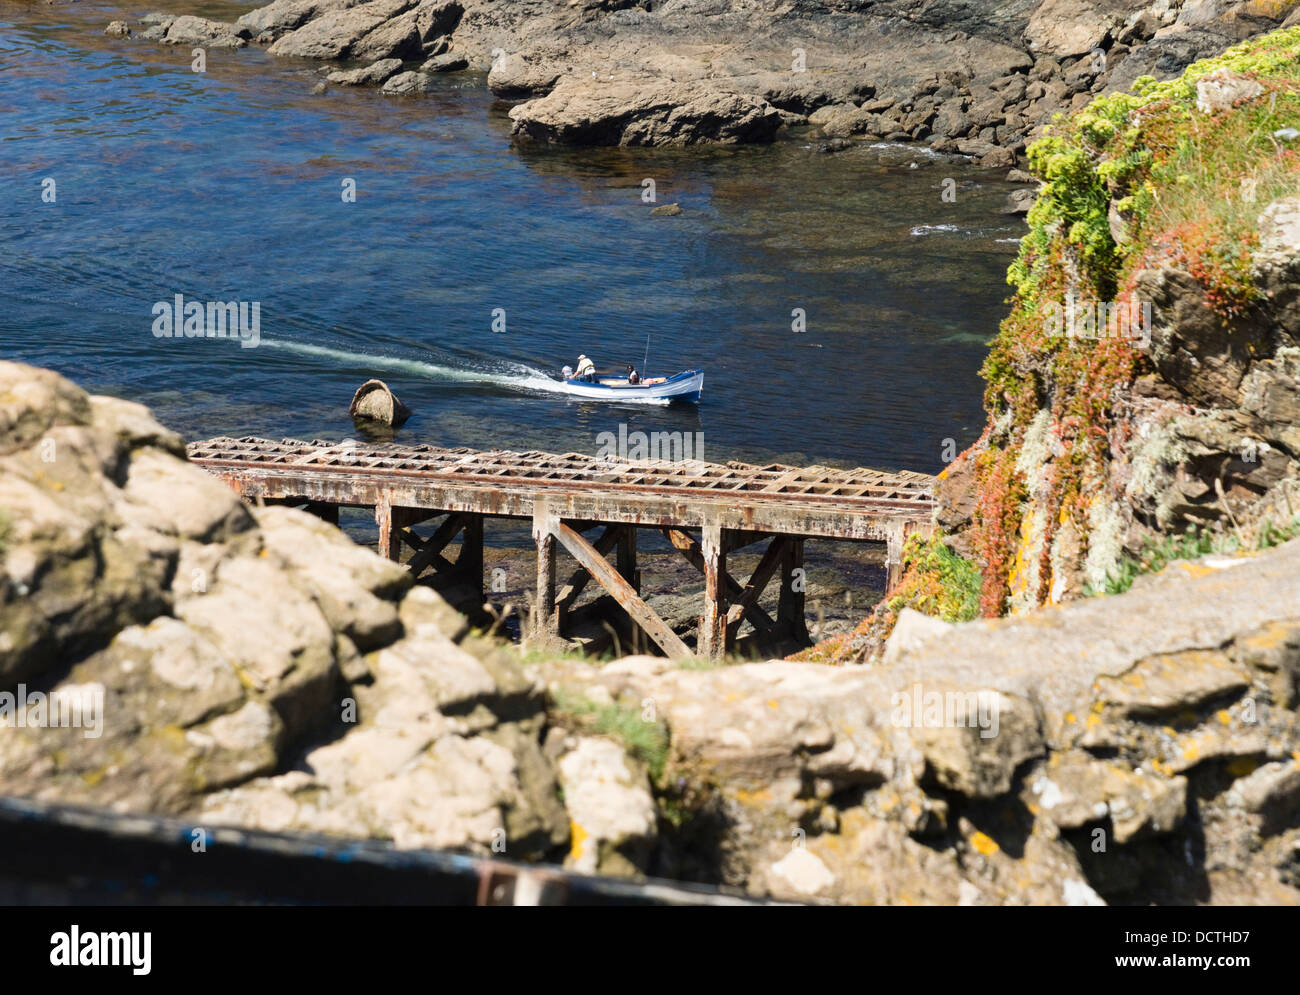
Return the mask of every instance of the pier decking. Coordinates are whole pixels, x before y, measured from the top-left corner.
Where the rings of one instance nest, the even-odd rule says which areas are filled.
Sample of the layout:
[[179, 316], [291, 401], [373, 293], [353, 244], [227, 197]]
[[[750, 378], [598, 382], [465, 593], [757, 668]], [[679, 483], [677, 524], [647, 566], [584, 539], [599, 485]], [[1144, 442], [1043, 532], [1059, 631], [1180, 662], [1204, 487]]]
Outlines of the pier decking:
[[[483, 602], [483, 523], [488, 518], [531, 521], [537, 549], [537, 582], [531, 611], [534, 637], [565, 637], [575, 601], [592, 578], [611, 596], [634, 624], [668, 656], [686, 656], [692, 651], [642, 599], [636, 560], [638, 531], [652, 528], [667, 538], [705, 577], [704, 605], [697, 628], [696, 653], [715, 657], [731, 649], [745, 620], [765, 642], [808, 642], [804, 619], [803, 549], [806, 539], [823, 538], [885, 543], [890, 584], [895, 581], [906, 536], [930, 530], [933, 478], [920, 473], [684, 461], [623, 462], [586, 455], [452, 449], [423, 445], [215, 438], [189, 445], [190, 458], [231, 485], [247, 501], [298, 505], [337, 523], [339, 507], [374, 508], [381, 554], [400, 562], [403, 543], [412, 549], [408, 567], [417, 578], [431, 570], [439, 583], [469, 584]], [[763, 540], [768, 544], [752, 576], [743, 586], [727, 572], [727, 554]], [[779, 571], [780, 593], [775, 619], [759, 605], [759, 597]], [[557, 544], [579, 564], [566, 585], [557, 588]], [[411, 526], [437, 518], [442, 520], [427, 539], [416, 534]], [[451, 562], [443, 552], [460, 535], [460, 554]], [[594, 539], [581, 534], [598, 528]]]

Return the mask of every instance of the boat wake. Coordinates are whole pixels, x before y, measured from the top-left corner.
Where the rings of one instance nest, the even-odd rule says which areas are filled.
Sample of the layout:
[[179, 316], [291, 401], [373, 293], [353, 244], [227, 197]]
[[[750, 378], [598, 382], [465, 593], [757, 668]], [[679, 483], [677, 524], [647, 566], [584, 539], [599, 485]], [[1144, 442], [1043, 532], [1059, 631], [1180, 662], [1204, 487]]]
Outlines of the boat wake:
[[540, 369], [523, 364], [502, 363], [507, 368], [499, 371], [465, 369], [427, 361], [397, 356], [387, 356], [262, 337], [261, 347], [279, 350], [318, 359], [333, 360], [357, 367], [361, 370], [385, 371], [414, 375], [427, 379], [489, 385], [533, 393], [564, 393], [563, 385]]

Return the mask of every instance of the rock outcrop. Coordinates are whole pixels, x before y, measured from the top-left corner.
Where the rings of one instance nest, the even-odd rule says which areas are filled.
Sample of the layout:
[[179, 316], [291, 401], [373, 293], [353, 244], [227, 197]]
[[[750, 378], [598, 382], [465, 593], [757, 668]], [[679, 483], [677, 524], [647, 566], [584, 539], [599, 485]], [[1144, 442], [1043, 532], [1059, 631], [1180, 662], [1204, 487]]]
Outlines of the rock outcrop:
[[1040, 611], [1029, 618], [960, 624], [903, 648], [881, 666], [837, 668], [798, 662], [756, 663], [699, 671], [647, 657], [624, 659], [598, 669], [561, 661], [546, 666], [550, 682], [571, 689], [600, 689], [631, 714], [652, 715], [671, 731], [665, 794], [688, 810], [661, 849], [659, 870], [720, 880], [783, 899], [870, 903], [1033, 904], [1300, 902], [1300, 614], [1300, 540], [1246, 559], [1178, 565], [1140, 581], [1125, 595]]
[[729, 144], [770, 141], [783, 121], [778, 111], [761, 98], [718, 89], [700, 82], [685, 86], [651, 78], [616, 82], [580, 78], [565, 80], [544, 97], [513, 108], [509, 114], [515, 123], [515, 134], [549, 142], [577, 145], [691, 145], [705, 143]]
[[88, 395], [53, 372], [0, 362], [0, 696], [0, 747], [0, 793], [278, 829], [311, 830], [391, 839], [401, 846], [456, 847], [528, 858], [563, 855], [569, 830], [550, 763], [541, 752], [545, 699], [498, 646], [469, 636], [465, 621], [430, 590], [411, 587], [406, 570], [353, 544], [337, 528], [296, 509], [244, 507], [222, 483], [186, 461], [183, 443], [136, 404]]
[[[1134, 0], [1078, 3], [1050, 0], [1013, 5], [951, 0], [919, 5], [913, 0], [815, 5], [733, 0], [678, 0], [672, 3], [578, 2], [557, 6], [496, 0], [276, 0], [210, 36], [219, 45], [253, 37], [279, 55], [319, 59], [442, 59], [441, 65], [489, 71], [488, 85], [503, 99], [526, 100], [513, 116], [521, 139], [592, 144], [768, 141], [778, 124], [824, 123], [828, 134], [930, 142], [936, 149], [978, 156], [987, 166], [1004, 168], [1054, 113], [1080, 109], [1094, 94], [1126, 88], [1143, 74], [1169, 79], [1192, 62], [1284, 23], [1289, 5], [1243, 0]], [[155, 24], [144, 35], [159, 39], [171, 29]]]

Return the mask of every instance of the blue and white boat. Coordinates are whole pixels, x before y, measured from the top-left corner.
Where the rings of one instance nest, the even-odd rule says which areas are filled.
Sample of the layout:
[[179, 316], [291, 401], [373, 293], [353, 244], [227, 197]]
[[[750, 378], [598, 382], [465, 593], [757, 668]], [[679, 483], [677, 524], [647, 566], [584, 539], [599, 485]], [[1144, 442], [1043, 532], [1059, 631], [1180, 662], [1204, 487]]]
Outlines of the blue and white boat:
[[624, 377], [596, 375], [592, 381], [570, 377], [564, 380], [565, 391], [569, 394], [587, 399], [623, 402], [679, 402], [698, 403], [702, 392], [703, 370], [687, 370], [669, 377], [655, 377], [642, 379], [639, 383], [632, 384]]

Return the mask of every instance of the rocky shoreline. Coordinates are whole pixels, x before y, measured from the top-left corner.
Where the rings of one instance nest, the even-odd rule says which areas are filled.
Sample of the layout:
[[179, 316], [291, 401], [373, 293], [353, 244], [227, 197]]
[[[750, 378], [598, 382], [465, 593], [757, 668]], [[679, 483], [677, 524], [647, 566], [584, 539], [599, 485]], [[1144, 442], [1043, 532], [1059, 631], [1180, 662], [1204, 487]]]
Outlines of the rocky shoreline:
[[227, 23], [186, 15], [152, 14], [135, 25], [115, 20], [108, 32], [166, 44], [221, 47], [266, 46], [271, 55], [330, 62], [330, 84], [380, 86], [388, 95], [414, 94], [430, 87], [435, 74], [463, 70], [486, 72], [488, 86], [503, 100], [519, 101], [509, 112], [517, 140], [574, 145], [683, 145], [772, 141], [785, 129], [814, 127], [830, 138], [857, 137], [926, 143], [937, 151], [970, 155], [989, 168], [1010, 168], [1055, 113], [1078, 110], [1099, 93], [1126, 89], [1143, 74], [1165, 79], [1236, 42], [1300, 20], [1300, 9], [1256, 0], [1088, 0], [1080, 4], [1052, 0], [1010, 6], [953, 0], [918, 5], [914, 0], [744, 3], [739, 0], [574, 0], [563, 6], [495, 0], [278, 0]]
[[[390, 840], [399, 848], [448, 848], [507, 859], [563, 862], [577, 871], [727, 884], [756, 897], [848, 903], [1060, 904], [1300, 901], [1300, 540], [1252, 557], [1187, 564], [1135, 585], [1132, 592], [1009, 620], [954, 626], [907, 614], [879, 666], [838, 668], [786, 661], [726, 665], [634, 655], [609, 663], [550, 653], [520, 654], [473, 631], [465, 618], [391, 562], [353, 544], [335, 527], [291, 508], [245, 508], [222, 483], [186, 461], [181, 441], [136, 404], [86, 394], [53, 372], [0, 362], [0, 693], [21, 697], [22, 723], [8, 700], [0, 728], [0, 794], [186, 818], [201, 829], [220, 825]], [[95, 713], [96, 723], [49, 721]]]
[[[136, 403], [90, 395], [52, 371], [0, 361], [0, 794], [273, 831], [387, 840], [399, 848], [440, 848], [636, 879], [648, 875], [731, 886], [756, 897], [851, 904], [1300, 904], [1300, 539], [1293, 530], [1300, 315], [1300, 209], [1279, 113], [1298, 114], [1294, 32], [1163, 90], [1093, 105], [1033, 158], [1045, 185], [1016, 269], [1017, 299], [989, 360], [990, 431], [945, 474], [932, 548], [910, 560], [880, 653], [853, 651], [831, 661], [722, 662], [632, 655], [610, 662], [550, 651], [521, 652], [477, 630], [440, 595], [304, 510], [243, 506], [223, 484], [187, 460], [182, 440]], [[757, 140], [771, 120], [851, 135], [899, 125], [885, 137], [990, 143], [970, 153], [1005, 167], [1018, 148], [1006, 107], [1035, 104], [1101, 47], [1106, 83], [1280, 18], [1277, 8], [1237, 5], [1140, 7], [944, 7], [908, 18], [879, 5], [758, 8], [697, 4], [568, 6], [279, 0], [240, 26], [167, 15], [147, 20], [143, 36], [175, 45], [267, 45], [277, 54], [325, 61], [352, 82], [417, 92], [439, 66], [490, 67], [522, 138], [629, 144]], [[1222, 164], [1262, 135], [1283, 135], [1248, 163], [1266, 165], [1258, 196], [1194, 253], [1162, 210], [1186, 185], [1185, 210], [1218, 203], [1232, 172], [1184, 182], [1175, 164], [1133, 154], [1145, 126], [1167, 124]], [[1066, 293], [1105, 301], [1131, 279], [1155, 298], [1147, 350], [1083, 338], [1068, 349], [1042, 335], [1044, 309]], [[808, 89], [779, 90], [754, 59], [790, 43], [773, 26], [802, 23], [807, 57], [841, 25], [878, 25], [892, 16], [893, 49], [864, 40], [875, 76], [867, 80], [846, 53]], [[1088, 538], [1095, 565], [1117, 567], [1129, 538], [1212, 516], [1241, 541], [1209, 555], [1179, 547], [1106, 597], [1083, 597], [1090, 575], [1076, 539]], [[1215, 315], [1209, 291], [1242, 289], [1215, 253], [1244, 246], [1254, 307]], [[890, 59], [936, 87], [912, 124], [918, 91], [888, 82]], [[1100, 454], [1094, 475], [1072, 480], [1076, 452]], [[960, 603], [959, 624], [914, 611]], [[1072, 105], [1098, 82], [1084, 83], [1051, 99]], [[607, 53], [596, 68], [578, 58], [586, 43]], [[739, 38], [728, 54], [698, 39]], [[957, 106], [967, 122], [932, 124]], [[689, 593], [670, 579], [659, 600]], [[1120, 243], [1146, 246], [1126, 263]], [[978, 75], [959, 74], [978, 50]]]

